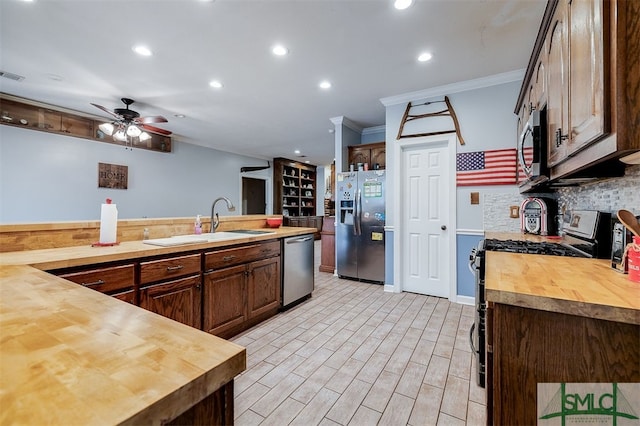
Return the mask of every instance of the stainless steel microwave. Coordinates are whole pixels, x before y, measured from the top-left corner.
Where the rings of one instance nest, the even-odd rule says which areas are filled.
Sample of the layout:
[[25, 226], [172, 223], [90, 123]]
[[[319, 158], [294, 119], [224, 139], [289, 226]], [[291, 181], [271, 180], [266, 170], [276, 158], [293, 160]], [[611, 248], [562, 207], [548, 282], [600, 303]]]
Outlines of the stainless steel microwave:
[[541, 111], [533, 111], [525, 124], [519, 137], [517, 149], [518, 173], [524, 175], [524, 179], [519, 174], [518, 179], [521, 193], [533, 188], [549, 181], [546, 154], [546, 129], [545, 110]]

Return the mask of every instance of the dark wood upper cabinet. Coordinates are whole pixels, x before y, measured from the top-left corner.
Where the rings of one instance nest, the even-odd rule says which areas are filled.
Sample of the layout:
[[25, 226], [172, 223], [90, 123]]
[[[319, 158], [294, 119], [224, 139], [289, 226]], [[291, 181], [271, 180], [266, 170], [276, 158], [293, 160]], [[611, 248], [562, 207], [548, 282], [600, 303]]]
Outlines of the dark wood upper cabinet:
[[[116, 141], [110, 136], [105, 135], [98, 127], [101, 123], [110, 122], [108, 118], [101, 119], [84, 116], [78, 113], [24, 99], [18, 98], [0, 93], [0, 124], [74, 137], [114, 144], [122, 145], [122, 142]], [[172, 141], [171, 137], [159, 135], [154, 133], [148, 133], [152, 137], [146, 141], [132, 140], [132, 147], [163, 152], [172, 152]]]
[[369, 169], [373, 170], [376, 166], [380, 169], [386, 169], [386, 142], [378, 142], [376, 143], [367, 144], [348, 146], [348, 163], [357, 167], [358, 163], [368, 164]]
[[552, 180], [574, 177], [602, 177], [614, 167], [621, 172], [616, 159], [640, 150], [640, 74], [636, 71], [640, 66], [640, 19], [640, 2], [621, 0], [549, 0], [519, 95], [515, 111], [519, 119], [519, 126], [526, 122], [528, 111], [546, 108], [548, 160]]

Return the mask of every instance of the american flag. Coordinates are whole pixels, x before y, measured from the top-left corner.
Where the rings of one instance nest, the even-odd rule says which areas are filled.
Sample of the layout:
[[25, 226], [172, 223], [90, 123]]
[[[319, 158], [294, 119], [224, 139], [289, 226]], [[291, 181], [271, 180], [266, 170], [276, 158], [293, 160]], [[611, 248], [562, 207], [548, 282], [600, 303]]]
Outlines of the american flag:
[[457, 186], [490, 185], [508, 185], [516, 183], [516, 149], [504, 149], [497, 150], [463, 153], [458, 153], [456, 159], [457, 181]]
[[[518, 172], [517, 183], [519, 184], [525, 180], [527, 179], [527, 177], [525, 173], [519, 158], [518, 159]], [[526, 163], [530, 165], [533, 160], [533, 147], [525, 147], [524, 150], [524, 155]]]

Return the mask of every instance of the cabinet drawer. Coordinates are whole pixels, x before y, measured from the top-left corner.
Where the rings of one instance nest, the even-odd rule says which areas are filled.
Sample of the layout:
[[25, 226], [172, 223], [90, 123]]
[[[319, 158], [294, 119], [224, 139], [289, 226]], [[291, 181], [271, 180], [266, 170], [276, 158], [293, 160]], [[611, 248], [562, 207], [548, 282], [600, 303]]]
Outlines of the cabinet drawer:
[[131, 304], [136, 305], [136, 294], [135, 290], [131, 290], [120, 293], [112, 294], [112, 298], [113, 297]]
[[224, 268], [265, 258], [276, 256], [280, 255], [280, 241], [272, 241], [263, 243], [211, 252], [205, 254], [205, 271], [207, 271]]
[[183, 276], [195, 274], [200, 272], [200, 264], [201, 258], [200, 254], [189, 255], [145, 262], [140, 263], [140, 284], [142, 285], [168, 279], [172, 279]]
[[127, 264], [127, 265], [108, 267], [100, 269], [95, 269], [86, 271], [76, 272], [60, 275], [60, 277], [104, 293], [111, 293], [130, 288], [134, 286], [135, 280], [135, 264]]

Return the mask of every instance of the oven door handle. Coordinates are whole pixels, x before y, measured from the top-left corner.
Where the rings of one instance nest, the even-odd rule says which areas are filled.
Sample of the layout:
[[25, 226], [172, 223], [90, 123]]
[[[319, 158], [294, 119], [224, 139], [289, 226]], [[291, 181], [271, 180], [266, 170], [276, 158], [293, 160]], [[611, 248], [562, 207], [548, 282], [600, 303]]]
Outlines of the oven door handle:
[[476, 269], [474, 266], [475, 264], [476, 252], [476, 248], [473, 248], [471, 252], [469, 257], [468, 268], [470, 272], [474, 275], [475, 275]]
[[474, 346], [473, 340], [473, 336], [476, 324], [475, 325], [475, 321], [471, 326], [469, 334], [469, 339], [470, 347], [472, 351], [474, 354], [478, 353], [478, 351]]

